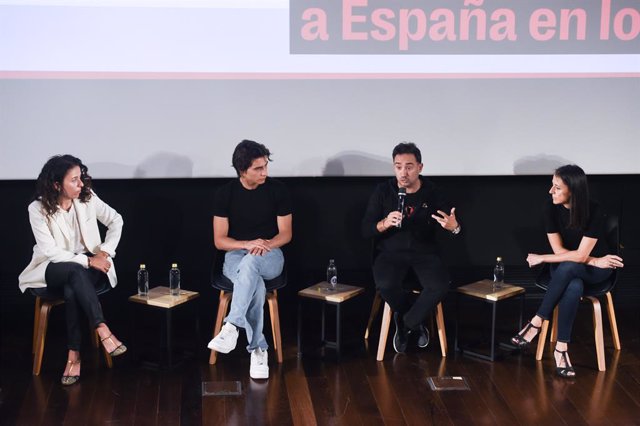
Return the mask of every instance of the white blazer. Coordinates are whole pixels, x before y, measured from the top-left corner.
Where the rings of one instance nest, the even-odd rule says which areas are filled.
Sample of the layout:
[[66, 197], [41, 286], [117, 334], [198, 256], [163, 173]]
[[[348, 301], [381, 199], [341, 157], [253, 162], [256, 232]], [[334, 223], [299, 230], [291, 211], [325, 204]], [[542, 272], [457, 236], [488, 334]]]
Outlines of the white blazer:
[[[19, 276], [19, 288], [23, 292], [28, 288], [41, 288], [46, 287], [45, 276], [46, 268], [50, 262], [76, 262], [88, 269], [88, 257], [83, 254], [77, 254], [73, 252], [69, 229], [61, 212], [58, 211], [51, 216], [47, 217], [40, 201], [34, 201], [28, 207], [30, 224], [36, 241], [31, 262]], [[120, 214], [100, 199], [94, 192], [91, 198], [86, 204], [77, 200], [73, 200], [80, 231], [82, 238], [87, 249], [92, 253], [97, 253], [102, 250], [107, 253], [113, 258], [116, 254], [115, 250], [120, 239], [123, 225], [123, 220]], [[112, 265], [107, 274], [112, 287], [116, 286], [117, 278], [112, 259]], [[97, 220], [108, 228], [104, 242], [101, 241]]]

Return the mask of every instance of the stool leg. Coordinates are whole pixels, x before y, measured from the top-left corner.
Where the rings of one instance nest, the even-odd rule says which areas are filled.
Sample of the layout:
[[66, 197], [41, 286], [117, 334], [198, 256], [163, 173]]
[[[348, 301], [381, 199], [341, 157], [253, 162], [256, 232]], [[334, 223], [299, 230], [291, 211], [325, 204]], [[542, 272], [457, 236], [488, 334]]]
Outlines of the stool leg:
[[41, 305], [42, 302], [40, 297], [36, 297], [35, 306], [34, 318], [34, 322], [32, 342], [32, 354], [35, 354], [36, 351], [39, 321]]
[[538, 337], [538, 343], [536, 353], [536, 360], [539, 361], [542, 359], [544, 348], [545, 343], [548, 331], [549, 324], [549, 320], [543, 320], [541, 327], [541, 330]]
[[[220, 291], [219, 302], [217, 316], [213, 332], [213, 337], [215, 337], [220, 331], [222, 327], [222, 323], [227, 311], [227, 310], [232, 293], [225, 293], [224, 291]], [[212, 349], [210, 354], [209, 363], [210, 365], [214, 365], [217, 360], [217, 352]]]
[[369, 336], [371, 327], [373, 322], [379, 311], [382, 299], [378, 291], [376, 291], [373, 302], [370, 314], [365, 332], [364, 339], [367, 340]]
[[591, 301], [593, 308], [594, 337], [595, 341], [598, 366], [599, 371], [606, 371], [606, 366], [604, 348], [603, 332], [602, 319], [602, 314], [601, 305], [598, 299], [595, 297], [586, 296]]
[[40, 375], [44, 349], [44, 344], [47, 330], [49, 313], [53, 305], [45, 301], [40, 303], [40, 311], [38, 315], [38, 322], [37, 326], [35, 350], [34, 351], [33, 375]]
[[610, 292], [606, 292], [607, 302], [607, 308], [614, 347], [617, 350], [621, 350], [621, 345], [617, 325], [616, 317], [613, 302], [612, 296]]
[[557, 342], [557, 332], [558, 322], [559, 308], [560, 307], [556, 306], [553, 312], [552, 323], [552, 327], [551, 331], [550, 342], [555, 343]]
[[443, 313], [443, 307], [441, 301], [436, 307], [436, 321], [441, 350], [442, 357], [446, 357], [448, 350], [447, 345], [445, 325]]
[[273, 293], [267, 294], [267, 299], [269, 307], [269, 311], [271, 320], [272, 334], [274, 342], [274, 348], [276, 352], [278, 364], [283, 362], [283, 350], [281, 340], [280, 328], [278, 302], [277, 297], [277, 293], [274, 289]]
[[392, 313], [390, 306], [385, 302], [382, 321], [377, 354], [376, 360], [381, 362], [384, 358], [384, 354], [385, 352], [387, 339], [391, 321], [391, 317]]

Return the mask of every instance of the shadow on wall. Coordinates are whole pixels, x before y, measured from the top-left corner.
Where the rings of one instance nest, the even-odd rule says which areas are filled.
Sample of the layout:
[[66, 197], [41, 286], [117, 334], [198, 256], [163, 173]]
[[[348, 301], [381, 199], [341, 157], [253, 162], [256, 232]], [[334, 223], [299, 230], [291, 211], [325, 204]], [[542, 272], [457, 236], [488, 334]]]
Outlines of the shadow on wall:
[[129, 177], [133, 176], [135, 170], [134, 166], [117, 163], [105, 162], [100, 162], [96, 163], [86, 163], [89, 170], [89, 174], [94, 178], [102, 179], [117, 178], [125, 176]]
[[149, 157], [140, 163], [136, 168], [133, 175], [136, 178], [181, 178], [193, 176], [193, 161], [186, 156], [167, 152], [159, 152]]
[[90, 174], [95, 178], [119, 178], [125, 176], [131, 178], [181, 178], [193, 176], [193, 162], [186, 156], [165, 152], [160, 152], [149, 157], [143, 161], [137, 166], [126, 165], [118, 163], [104, 162], [91, 163], [87, 164]]
[[356, 151], [347, 151], [338, 154], [328, 160], [322, 172], [322, 176], [372, 176], [391, 175], [393, 171], [391, 165], [391, 158], [376, 156], [362, 152]]
[[561, 157], [551, 156], [544, 154], [540, 154], [536, 156], [524, 157], [515, 161], [513, 169], [515, 175], [552, 175], [557, 168], [564, 165], [573, 163], [571, 161]]

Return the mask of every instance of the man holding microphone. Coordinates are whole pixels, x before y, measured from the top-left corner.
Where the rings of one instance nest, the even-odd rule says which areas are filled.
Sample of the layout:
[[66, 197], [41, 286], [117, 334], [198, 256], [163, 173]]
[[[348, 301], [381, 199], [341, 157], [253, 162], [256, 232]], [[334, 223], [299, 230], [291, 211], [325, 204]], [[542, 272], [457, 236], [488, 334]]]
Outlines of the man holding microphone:
[[[363, 235], [368, 238], [374, 238], [375, 250], [373, 274], [377, 290], [393, 311], [396, 328], [393, 344], [395, 351], [402, 354], [406, 351], [411, 333], [417, 336], [417, 346], [424, 348], [429, 344], [429, 335], [424, 323], [435, 307], [447, 294], [449, 282], [448, 271], [438, 255], [435, 238], [436, 229], [442, 228], [454, 235], [460, 234], [461, 227], [456, 218], [455, 209], [450, 207], [440, 190], [430, 181], [420, 175], [423, 167], [420, 151], [414, 143], [403, 142], [394, 147], [392, 155], [396, 177], [378, 185], [371, 197], [362, 224]], [[422, 291], [414, 302], [402, 287], [402, 282], [411, 268], [422, 286]]]

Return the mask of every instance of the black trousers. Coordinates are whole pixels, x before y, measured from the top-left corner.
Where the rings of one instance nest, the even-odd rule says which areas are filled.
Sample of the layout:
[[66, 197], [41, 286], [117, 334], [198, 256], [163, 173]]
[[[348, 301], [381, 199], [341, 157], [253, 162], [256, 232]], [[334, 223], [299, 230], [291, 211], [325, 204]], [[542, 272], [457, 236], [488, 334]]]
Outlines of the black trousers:
[[92, 326], [96, 327], [105, 321], [100, 303], [96, 291], [110, 285], [106, 274], [94, 269], [86, 269], [80, 264], [73, 262], [61, 262], [59, 263], [49, 263], [46, 270], [45, 279], [47, 284], [46, 293], [63, 298], [65, 302], [68, 349], [78, 351], [81, 346], [80, 310], [82, 310], [88, 318]]
[[[390, 306], [393, 311], [403, 315], [405, 326], [414, 329], [425, 321], [435, 308], [446, 296], [449, 285], [449, 275], [445, 266], [437, 255], [412, 252], [381, 252], [375, 259], [373, 267], [373, 273], [376, 286], [382, 297]], [[413, 270], [422, 288], [421, 292], [413, 304], [411, 295], [403, 287], [403, 282], [410, 269]]]

